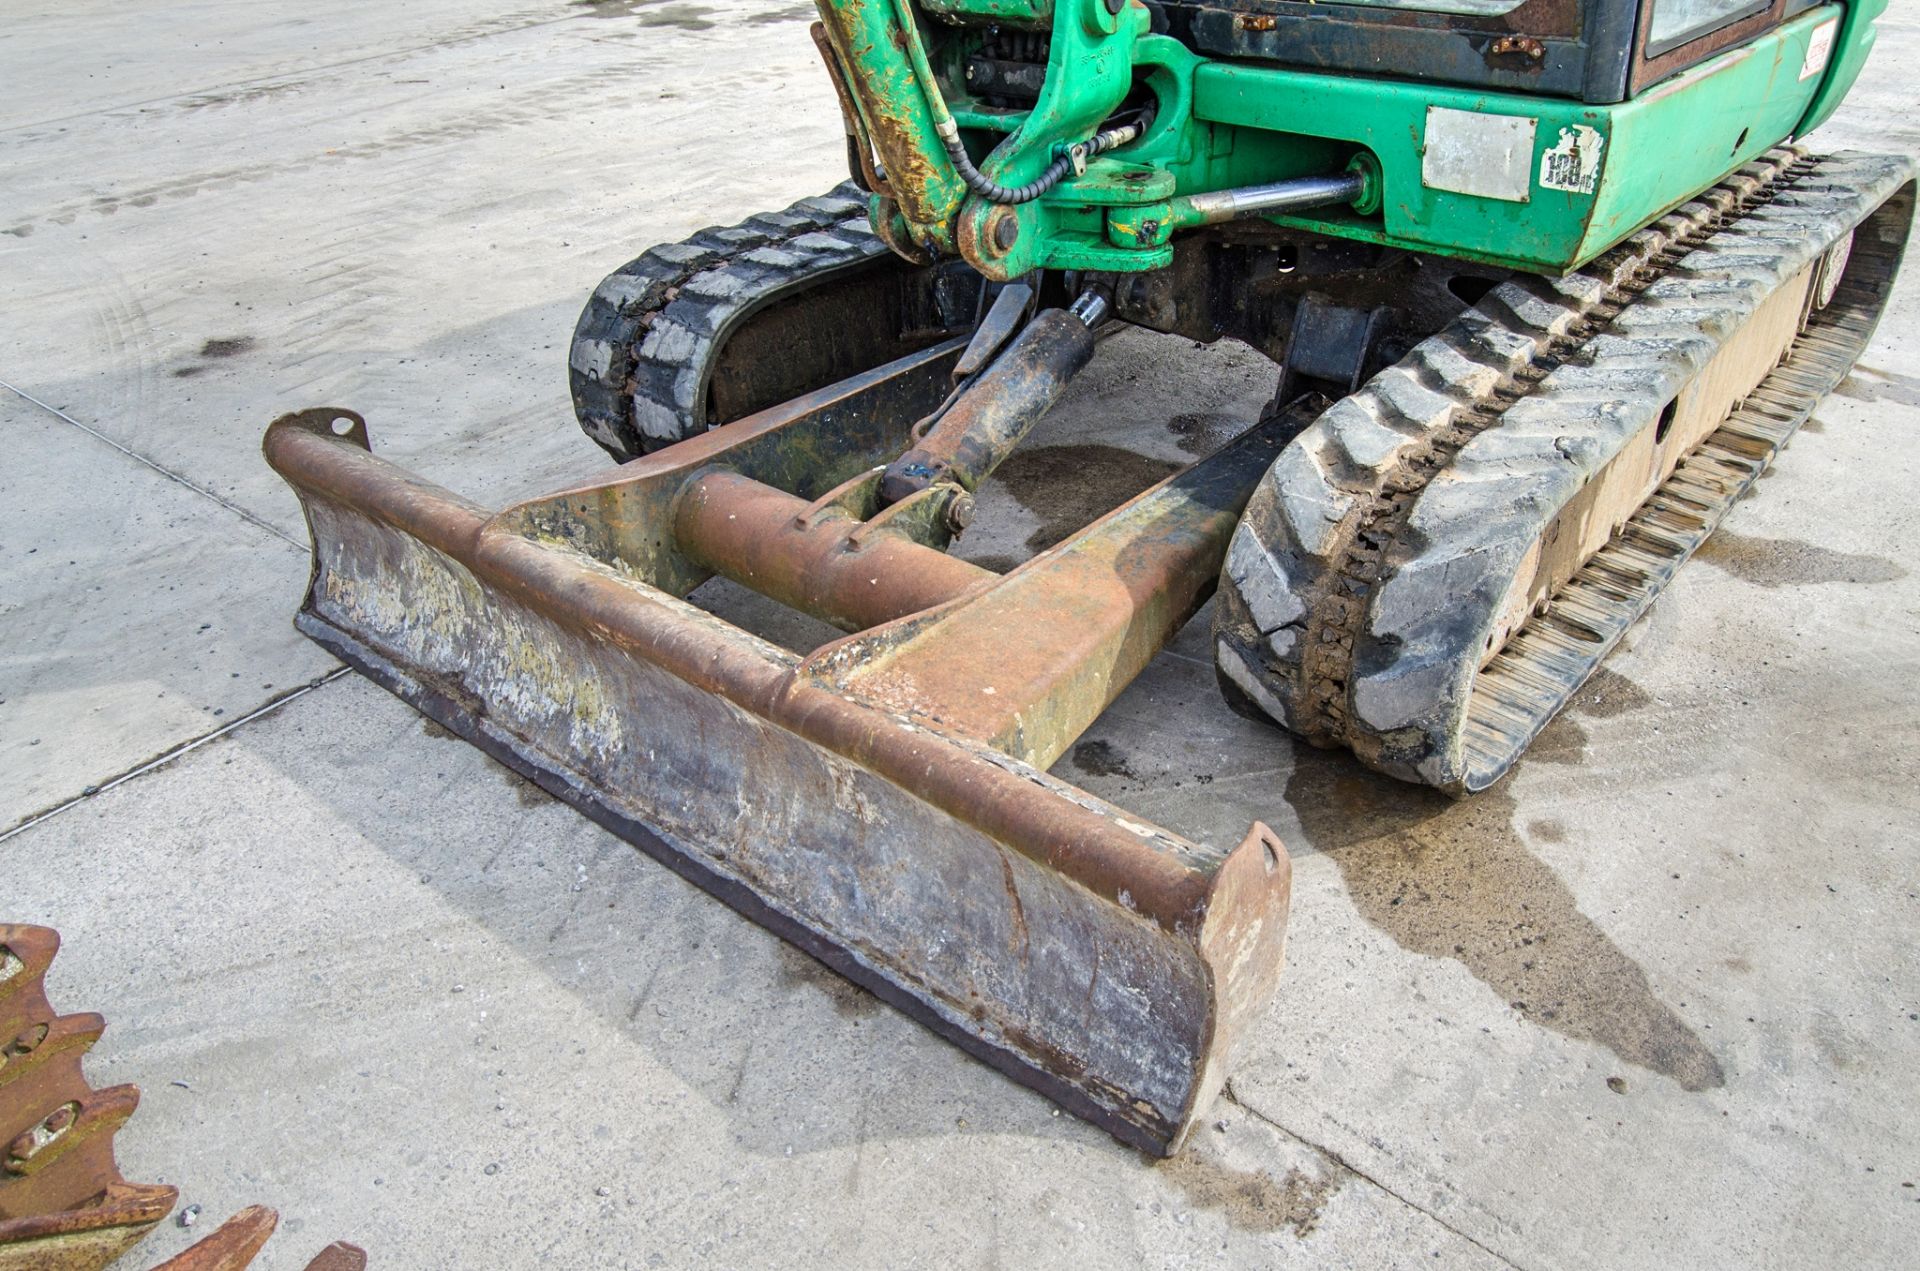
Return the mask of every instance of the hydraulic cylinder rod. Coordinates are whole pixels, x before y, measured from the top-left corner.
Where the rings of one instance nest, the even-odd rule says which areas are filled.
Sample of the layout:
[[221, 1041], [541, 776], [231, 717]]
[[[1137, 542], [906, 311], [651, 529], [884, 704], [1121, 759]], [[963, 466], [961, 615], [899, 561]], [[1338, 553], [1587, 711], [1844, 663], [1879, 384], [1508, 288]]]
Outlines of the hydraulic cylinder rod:
[[971, 492], [999, 465], [1056, 402], [1072, 379], [1090, 362], [1095, 344], [1091, 326], [1105, 310], [1105, 304], [1091, 305], [1085, 312], [1051, 309], [1041, 312], [945, 411], [918, 444], [889, 465], [881, 486], [882, 503], [893, 504], [940, 481], [952, 481]]
[[1366, 193], [1367, 177], [1357, 170], [1334, 174], [1295, 178], [1271, 183], [1192, 195], [1174, 201], [1173, 223], [1177, 229], [1358, 201]]

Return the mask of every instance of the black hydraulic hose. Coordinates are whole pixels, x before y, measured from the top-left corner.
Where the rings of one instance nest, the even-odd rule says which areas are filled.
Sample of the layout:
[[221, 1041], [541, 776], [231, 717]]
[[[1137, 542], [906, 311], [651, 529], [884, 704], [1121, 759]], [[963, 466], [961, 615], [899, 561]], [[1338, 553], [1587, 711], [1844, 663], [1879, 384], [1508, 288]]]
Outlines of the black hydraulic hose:
[[1073, 171], [1074, 163], [1071, 153], [1060, 154], [1035, 180], [1017, 187], [1006, 187], [981, 174], [971, 160], [957, 132], [942, 138], [950, 161], [969, 190], [989, 202], [1004, 205], [1017, 205], [1032, 201], [1051, 190]]
[[1100, 132], [1086, 142], [1076, 144], [1061, 154], [1034, 180], [1016, 187], [1004, 186], [981, 173], [972, 162], [960, 137], [958, 127], [950, 122], [937, 128], [949, 159], [969, 191], [989, 202], [1002, 205], [1017, 205], [1033, 201], [1051, 190], [1068, 176], [1083, 170], [1088, 159], [1132, 141], [1143, 133], [1153, 120], [1148, 113], [1134, 123]]
[[895, 0], [901, 40], [947, 155], [969, 191], [990, 202], [1007, 206], [1033, 201], [1055, 187], [1070, 174], [1082, 171], [1088, 158], [1127, 143], [1144, 134], [1155, 116], [1152, 104], [1146, 106], [1134, 124], [1098, 133], [1088, 141], [1076, 144], [1054, 160], [1035, 180], [1017, 187], [1007, 188], [978, 172], [960, 140], [959, 129], [941, 93], [921, 39], [918, 19], [910, 0]]

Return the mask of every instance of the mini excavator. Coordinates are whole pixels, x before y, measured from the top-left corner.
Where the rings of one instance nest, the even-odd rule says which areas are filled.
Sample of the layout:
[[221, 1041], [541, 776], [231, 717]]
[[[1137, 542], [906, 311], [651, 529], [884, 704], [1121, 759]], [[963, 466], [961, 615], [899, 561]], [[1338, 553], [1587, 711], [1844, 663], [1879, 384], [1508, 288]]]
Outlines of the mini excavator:
[[[1467, 797], [1501, 779], [1855, 362], [1884, 308], [1913, 219], [1914, 172], [1900, 155], [1810, 152], [1793, 143], [1832, 114], [1868, 57], [1881, 0], [819, 0], [813, 36], [845, 124], [847, 179], [823, 195], [649, 249], [605, 278], [580, 315], [568, 363], [578, 423], [618, 464], [500, 510], [481, 508], [376, 458], [355, 412], [303, 410], [271, 425], [265, 452], [303, 500], [315, 553], [300, 629], [407, 701], [915, 1018], [1131, 1144], [1170, 1154], [1204, 1113], [1282, 969], [1290, 881], [1285, 848], [1257, 821], [1238, 843], [1196, 843], [1078, 789], [1048, 769], [1210, 597], [1219, 685], [1231, 706], [1397, 778]], [[1272, 402], [1227, 444], [1004, 574], [949, 554], [988, 479], [1123, 324], [1199, 342], [1236, 339], [1273, 360]], [[845, 633], [807, 652], [774, 645], [687, 600], [721, 576]]]

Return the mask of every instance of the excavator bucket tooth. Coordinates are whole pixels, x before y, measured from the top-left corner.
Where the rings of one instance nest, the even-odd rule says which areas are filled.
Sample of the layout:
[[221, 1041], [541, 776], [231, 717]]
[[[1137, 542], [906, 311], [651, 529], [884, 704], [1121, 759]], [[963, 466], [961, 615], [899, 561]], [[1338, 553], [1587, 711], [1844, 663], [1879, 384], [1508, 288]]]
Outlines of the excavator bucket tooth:
[[[245, 1271], [277, 1229], [278, 1211], [266, 1206], [253, 1205], [240, 1210], [212, 1232], [175, 1256], [152, 1267], [149, 1271]], [[367, 1264], [366, 1252], [358, 1246], [337, 1240], [304, 1265], [304, 1271], [363, 1271]]]
[[[651, 454], [568, 489], [491, 513], [372, 455], [364, 421], [349, 411], [310, 411], [276, 420], [263, 442], [268, 459], [300, 496], [312, 536], [313, 570], [298, 629], [418, 709], [849, 979], [1073, 1112], [1152, 1153], [1173, 1152], [1222, 1084], [1229, 1046], [1266, 1000], [1281, 968], [1289, 884], [1287, 852], [1261, 824], [1225, 850], [1187, 841], [1047, 773], [1074, 724], [1083, 728], [1210, 593], [1239, 507], [1298, 421], [1275, 420], [1004, 578], [946, 556], [880, 516], [865, 523], [845, 512], [948, 390], [959, 337]], [[805, 658], [733, 626], [682, 597], [722, 568], [862, 630]], [[968, 652], [985, 635], [998, 639], [1002, 686], [965, 679]], [[942, 722], [943, 702], [965, 698], [971, 709]], [[831, 558], [836, 568], [807, 574], [792, 563]]]
[[95, 1091], [82, 1073], [82, 1057], [101, 1034], [104, 1023], [98, 1014], [58, 1015], [45, 996], [44, 977], [60, 944], [57, 932], [45, 927], [0, 924], [0, 1271], [86, 1271], [106, 1265], [145, 1236], [172, 1208], [178, 1194], [172, 1186], [131, 1184], [120, 1175], [113, 1153], [113, 1135], [138, 1105], [139, 1091], [129, 1084]]

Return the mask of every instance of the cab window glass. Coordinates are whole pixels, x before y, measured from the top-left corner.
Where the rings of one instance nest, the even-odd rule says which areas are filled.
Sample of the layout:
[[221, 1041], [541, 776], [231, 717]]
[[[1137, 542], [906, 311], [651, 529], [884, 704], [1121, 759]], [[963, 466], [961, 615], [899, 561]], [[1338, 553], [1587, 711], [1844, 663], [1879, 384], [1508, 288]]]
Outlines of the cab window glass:
[[1656, 55], [1709, 32], [1735, 19], [1770, 7], [1762, 0], [1656, 0], [1652, 10], [1645, 46], [1649, 55]]

